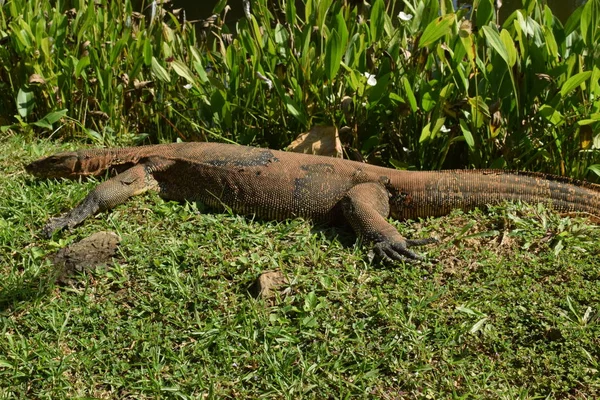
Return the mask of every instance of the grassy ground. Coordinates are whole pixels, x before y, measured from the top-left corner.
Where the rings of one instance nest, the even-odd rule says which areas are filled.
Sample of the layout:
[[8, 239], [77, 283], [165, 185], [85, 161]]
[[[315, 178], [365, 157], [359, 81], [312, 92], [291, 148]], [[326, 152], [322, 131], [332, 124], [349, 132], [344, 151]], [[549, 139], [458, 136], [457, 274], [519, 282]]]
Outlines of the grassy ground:
[[[584, 220], [566, 218], [532, 206], [510, 205], [468, 214], [457, 212], [445, 218], [396, 224], [406, 236], [439, 235], [443, 244], [420, 249], [441, 261], [434, 264], [383, 266], [369, 264], [365, 249], [343, 230], [320, 230], [305, 221], [266, 222], [222, 213], [199, 213], [197, 205], [166, 202], [154, 195], [142, 196], [47, 241], [37, 234], [47, 218], [73, 206], [94, 186], [94, 182], [36, 181], [25, 174], [20, 164], [60, 149], [58, 144], [31, 145], [12, 138], [0, 144], [0, 382], [0, 396], [23, 398], [260, 398], [402, 398], [595, 398], [600, 396], [600, 259], [600, 234]], [[60, 286], [47, 282], [52, 270], [45, 255], [100, 230], [112, 230], [122, 236], [119, 258], [113, 266], [78, 276], [73, 283]], [[291, 282], [272, 300], [254, 299], [247, 290], [262, 271], [281, 269]]]

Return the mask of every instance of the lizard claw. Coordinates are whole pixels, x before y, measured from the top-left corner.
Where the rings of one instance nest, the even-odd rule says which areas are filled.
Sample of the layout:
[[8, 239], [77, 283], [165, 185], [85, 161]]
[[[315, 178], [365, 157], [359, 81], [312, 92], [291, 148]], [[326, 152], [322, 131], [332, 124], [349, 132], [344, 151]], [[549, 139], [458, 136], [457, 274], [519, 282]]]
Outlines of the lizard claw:
[[394, 262], [401, 261], [406, 261], [410, 262], [415, 261], [421, 261], [425, 259], [422, 255], [421, 256], [408, 248], [415, 246], [420, 246], [439, 242], [439, 240], [435, 238], [426, 238], [424, 239], [407, 239], [400, 241], [383, 241], [377, 242], [374, 246], [374, 251], [378, 258], [385, 260]]
[[52, 237], [53, 233], [57, 231], [57, 230], [61, 230], [68, 226], [69, 222], [67, 218], [63, 217], [57, 217], [49, 220], [46, 225], [42, 229], [42, 234], [45, 238], [49, 239]]

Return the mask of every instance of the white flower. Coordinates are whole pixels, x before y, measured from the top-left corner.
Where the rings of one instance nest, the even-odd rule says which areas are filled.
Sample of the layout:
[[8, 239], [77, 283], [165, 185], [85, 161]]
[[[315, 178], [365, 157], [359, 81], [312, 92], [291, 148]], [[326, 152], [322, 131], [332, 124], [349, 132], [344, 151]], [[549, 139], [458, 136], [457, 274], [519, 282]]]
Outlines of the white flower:
[[184, 88], [189, 90], [190, 89], [194, 86], [193, 85], [188, 83], [189, 84], [186, 84], [185, 83]]
[[367, 79], [367, 85], [371, 86], [375, 86], [377, 83], [377, 79], [376, 81], [375, 75], [373, 75], [367, 72], [364, 72], [364, 75]]
[[406, 14], [406, 13], [402, 11], [398, 14], [398, 18], [403, 21], [410, 21], [413, 17], [413, 15], [411, 14]]
[[443, 126], [440, 129], [440, 131], [443, 133], [447, 133], [451, 131], [450, 129], [445, 127], [445, 125], [441, 125]]

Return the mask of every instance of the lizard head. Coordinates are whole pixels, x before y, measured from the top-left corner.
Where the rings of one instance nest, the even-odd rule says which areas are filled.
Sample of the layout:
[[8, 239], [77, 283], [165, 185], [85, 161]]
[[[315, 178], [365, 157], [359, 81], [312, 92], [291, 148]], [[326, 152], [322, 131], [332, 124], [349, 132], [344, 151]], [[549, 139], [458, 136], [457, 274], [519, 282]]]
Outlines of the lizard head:
[[81, 175], [80, 168], [81, 163], [78, 154], [75, 152], [63, 152], [37, 160], [25, 166], [25, 170], [30, 174], [40, 178], [75, 178]]

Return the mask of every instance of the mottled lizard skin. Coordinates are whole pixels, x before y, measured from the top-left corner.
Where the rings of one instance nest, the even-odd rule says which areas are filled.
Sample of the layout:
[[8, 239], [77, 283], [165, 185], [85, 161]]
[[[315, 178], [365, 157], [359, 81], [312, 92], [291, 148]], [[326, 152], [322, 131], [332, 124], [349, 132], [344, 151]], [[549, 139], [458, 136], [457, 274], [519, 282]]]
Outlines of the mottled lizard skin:
[[103, 175], [107, 170], [118, 174], [99, 185], [74, 209], [57, 218], [51, 219], [44, 228], [44, 235], [51, 236], [56, 230], [73, 227], [89, 216], [122, 203], [129, 197], [154, 189], [165, 199], [199, 201], [213, 207], [229, 207], [237, 213], [254, 214], [262, 218], [279, 220], [298, 217], [329, 223], [345, 220], [360, 237], [374, 244], [374, 250], [379, 256], [395, 260], [421, 258], [408, 247], [434, 242], [432, 239], [408, 240], [402, 237], [386, 219], [390, 216], [400, 219], [445, 215], [454, 209], [467, 209], [514, 200], [548, 205], [558, 211], [584, 213], [600, 217], [600, 185], [544, 174], [488, 170], [402, 171], [346, 160], [219, 143], [179, 143], [118, 149], [97, 149], [61, 153], [33, 162], [25, 167], [29, 173], [43, 178]]

